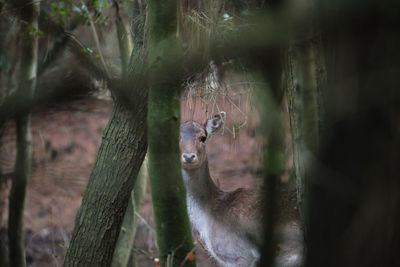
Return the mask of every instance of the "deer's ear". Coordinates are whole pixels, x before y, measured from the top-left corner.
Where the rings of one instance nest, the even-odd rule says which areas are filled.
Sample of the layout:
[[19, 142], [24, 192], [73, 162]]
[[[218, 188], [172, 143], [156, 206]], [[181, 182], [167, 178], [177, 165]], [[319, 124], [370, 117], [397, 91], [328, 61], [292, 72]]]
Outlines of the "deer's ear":
[[226, 112], [222, 111], [218, 114], [211, 118], [206, 122], [206, 130], [209, 136], [210, 135], [211, 135], [220, 129], [222, 125], [225, 121], [226, 116]]

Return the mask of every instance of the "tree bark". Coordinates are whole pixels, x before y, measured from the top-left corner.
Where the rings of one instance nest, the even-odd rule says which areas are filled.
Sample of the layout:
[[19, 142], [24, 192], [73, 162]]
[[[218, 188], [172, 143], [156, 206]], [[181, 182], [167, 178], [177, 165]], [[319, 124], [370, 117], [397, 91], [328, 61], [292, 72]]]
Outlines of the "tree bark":
[[[145, 160], [142, 164], [134, 188], [131, 193], [127, 209], [125, 213], [122, 225], [115, 248], [111, 266], [127, 266], [128, 262], [132, 255], [134, 242], [138, 221], [135, 212], [140, 212], [143, 201], [144, 198], [148, 173], [147, 168], [147, 161]], [[116, 13], [116, 19], [117, 35], [119, 46], [122, 73], [121, 74], [123, 81], [128, 81], [129, 67], [132, 51], [133, 53], [133, 40], [125, 22], [120, 13], [118, 1], [113, 2]]]
[[123, 221], [121, 229], [114, 252], [113, 259], [111, 266], [114, 267], [123, 267], [128, 266], [129, 261], [132, 256], [136, 232], [138, 224], [138, 217], [135, 213], [140, 213], [141, 208], [143, 203], [146, 190], [148, 174], [147, 165], [147, 160], [145, 159], [143, 163], [139, 172], [138, 177], [131, 195], [125, 215]]
[[147, 148], [146, 135], [147, 90], [133, 89], [136, 100], [132, 110], [116, 101], [114, 111], [106, 128], [103, 133], [103, 138], [90, 179], [75, 221], [75, 227], [65, 261], [64, 266], [110, 266], [112, 258], [128, 202]]
[[[176, 36], [176, 21], [177, 5], [175, 0], [154, 1], [148, 1], [149, 15], [149, 59], [151, 75], [150, 82], [148, 123], [149, 131], [149, 171], [157, 234], [157, 241], [162, 265], [167, 266], [167, 260], [174, 266], [179, 266], [194, 246], [192, 240], [186, 204], [186, 194], [182, 178], [179, 151], [180, 104], [180, 92], [181, 88], [180, 73], [181, 57], [180, 45]], [[186, 261], [185, 266], [195, 266], [194, 261]]]
[[[303, 30], [295, 36], [286, 53], [285, 62], [285, 83], [286, 93], [289, 110], [290, 123], [292, 139], [294, 172], [296, 184], [297, 198], [300, 216], [302, 220], [305, 236], [307, 236], [308, 227], [309, 188], [312, 177], [310, 173], [313, 162], [318, 155], [320, 144], [320, 136], [323, 129], [323, 117], [324, 111], [323, 96], [323, 92], [326, 81], [325, 63], [321, 39], [320, 35], [316, 33], [314, 20], [307, 18], [303, 25], [308, 25], [305, 31]], [[312, 18], [315, 14], [312, 1], [307, 2], [308, 9], [304, 12]]]
[[[8, 226], [9, 246], [9, 260], [11, 266], [19, 266], [23, 267], [26, 265], [24, 247], [24, 204], [28, 179], [30, 175], [31, 169], [32, 146], [31, 141], [30, 117], [29, 112], [25, 113], [21, 113], [16, 115], [17, 139], [17, 155], [9, 202], [9, 222]], [[23, 99], [32, 99], [36, 82], [38, 51], [38, 20], [40, 8], [39, 2], [33, 3], [24, 2], [20, 7], [21, 17], [24, 21], [21, 25], [21, 33], [22, 37], [21, 44], [21, 67], [19, 77], [19, 83], [17, 91], [18, 98]]]
[[307, 217], [307, 208], [309, 204], [307, 199], [310, 174], [311, 161], [317, 156], [319, 148], [319, 143], [321, 123], [320, 112], [320, 99], [319, 89], [317, 85], [317, 77], [322, 74], [317, 73], [318, 65], [315, 56], [315, 48], [312, 40], [307, 40], [303, 44], [291, 46], [287, 54], [286, 83], [286, 93], [288, 101], [291, 131], [292, 137], [294, 172], [296, 183], [298, 205], [305, 232], [307, 232], [308, 226]]
[[[118, 250], [114, 253], [117, 242], [127, 242], [128, 258], [131, 253], [136, 227], [132, 225], [126, 228], [130, 230], [128, 235], [118, 241], [124, 216], [125, 223], [131, 223], [133, 208], [129, 200], [147, 149], [146, 123], [147, 109], [147, 89], [139, 88], [144, 79], [136, 74], [144, 75], [143, 69], [145, 65], [143, 59], [138, 58], [135, 68], [129, 69], [130, 54], [132, 53], [132, 39], [120, 16], [118, 3], [115, 1], [116, 14], [117, 36], [119, 43], [122, 66], [122, 77], [117, 85], [119, 91], [114, 91], [116, 100], [113, 113], [108, 125], [103, 134], [103, 139], [92, 174], [83, 199], [82, 204], [77, 216], [70, 247], [67, 252], [64, 266], [108, 266], [117, 264], [126, 259], [121, 254], [121, 246], [118, 246]], [[142, 198], [143, 181], [139, 181], [136, 196]], [[135, 80], [135, 87], [131, 86]], [[126, 210], [129, 202], [128, 212]]]

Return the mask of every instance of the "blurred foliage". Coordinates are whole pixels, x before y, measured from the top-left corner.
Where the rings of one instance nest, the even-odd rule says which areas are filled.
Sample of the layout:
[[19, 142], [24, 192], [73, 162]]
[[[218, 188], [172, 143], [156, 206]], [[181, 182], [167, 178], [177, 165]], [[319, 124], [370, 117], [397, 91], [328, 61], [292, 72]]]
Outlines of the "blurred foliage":
[[110, 21], [110, 17], [104, 14], [109, 7], [107, 0], [97, 0], [92, 3], [92, 5], [86, 5], [83, 1], [73, 0], [68, 0], [64, 1], [60, 1], [50, 4], [50, 16], [63, 27], [75, 16], [79, 16], [82, 24], [89, 25], [89, 18], [88, 14], [89, 10], [96, 12], [96, 23], [100, 25], [108, 25]]
[[[180, 0], [178, 6], [178, 34], [181, 39], [185, 57], [184, 68], [187, 74], [183, 83], [188, 95], [199, 97], [210, 111], [218, 110], [217, 98], [226, 100], [244, 116], [230, 129], [235, 137], [247, 122], [247, 114], [237, 106], [233, 96], [229, 94], [229, 86], [224, 83], [224, 69], [234, 69], [240, 72], [251, 70], [268, 72], [269, 64], [265, 55], [279, 47], [286, 49], [289, 45], [301, 46], [308, 43], [316, 42], [316, 36], [322, 33], [322, 39], [325, 43], [318, 57], [322, 58], [326, 57], [331, 64], [329, 76], [332, 89], [336, 83], [350, 89], [345, 92], [340, 91], [339, 86], [331, 90], [328, 105], [342, 105], [335, 114], [345, 114], [349, 110], [357, 110], [358, 104], [367, 106], [371, 103], [361, 97], [356, 101], [356, 94], [365, 95], [365, 90], [351, 88], [347, 85], [355, 80], [368, 87], [367, 81], [375, 81], [376, 76], [393, 73], [397, 68], [398, 61], [391, 44], [379, 45], [382, 39], [394, 38], [390, 31], [398, 24], [397, 10], [394, 0], [382, 5], [371, 1], [316, 1], [318, 9], [308, 6], [307, 1], [287, 1], [287, 5], [282, 8], [265, 10], [261, 7], [274, 7], [274, 1], [267, 1], [217, 0]], [[67, 88], [63, 87], [67, 94], [71, 92], [73, 87], [91, 83], [95, 79], [108, 81], [107, 87], [115, 91], [121, 83], [115, 74], [119, 70], [117, 50], [113, 47], [106, 51], [105, 67], [99, 63], [102, 58], [100, 49], [92, 44], [93, 32], [98, 31], [103, 44], [111, 40], [107, 38], [113, 28], [112, 3], [106, 0], [91, 1], [66, 0], [62, 1], [42, 1], [42, 17], [50, 16], [50, 20], [43, 20], [39, 27], [27, 26], [30, 35], [40, 37], [40, 60], [53, 62], [47, 65], [47, 74], [63, 70], [59, 76], [51, 76], [51, 92], [57, 92], [59, 83], [68, 84]], [[23, 21], [10, 0], [5, 7], [2, 0], [0, 23], [0, 104], [15, 91], [16, 75], [19, 70], [19, 42], [18, 29]], [[122, 17], [127, 18], [130, 26], [129, 33], [133, 35], [136, 48], [143, 48], [146, 44], [146, 1], [135, 1], [118, 1], [122, 11]], [[74, 71], [85, 74], [78, 79], [74, 75], [68, 79], [79, 81], [78, 85], [63, 82], [67, 75]], [[352, 75], [345, 76], [346, 80], [341, 80], [339, 60], [345, 68], [349, 68]], [[254, 86], [248, 81], [245, 90], [237, 93], [247, 97]], [[32, 104], [10, 102], [13, 108], [38, 105], [36, 101]], [[337, 58], [340, 48], [346, 47], [349, 43], [353, 45], [352, 50], [342, 52], [342, 58]], [[377, 74], [371, 61], [379, 62], [382, 74]], [[299, 90], [298, 77], [293, 79], [292, 90]], [[89, 32], [86, 27], [92, 23], [96, 25], [95, 31]], [[376, 33], [373, 40], [368, 34], [362, 35], [363, 30]], [[130, 61], [132, 69], [136, 63], [133, 52]], [[370, 66], [365, 71], [360, 67], [351, 69], [351, 63], [355, 66]], [[115, 96], [123, 99], [126, 94], [116, 91]], [[365, 48], [373, 44], [377, 51], [370, 51]], [[138, 83], [144, 83], [147, 78], [143, 70], [143, 76]], [[363, 38], [353, 40], [356, 33]], [[392, 79], [394, 85], [397, 81], [388, 75], [388, 80]], [[53, 98], [47, 97], [46, 102], [52, 102]], [[331, 49], [330, 53], [323, 52], [327, 48]], [[107, 68], [111, 69], [111, 74], [106, 73]], [[171, 74], [177, 69], [170, 68]], [[373, 95], [371, 99], [381, 99]], [[339, 98], [342, 103], [334, 103]], [[282, 79], [290, 79], [288, 75]], [[58, 49], [58, 53], [51, 54]], [[385, 56], [384, 60], [377, 60]]]

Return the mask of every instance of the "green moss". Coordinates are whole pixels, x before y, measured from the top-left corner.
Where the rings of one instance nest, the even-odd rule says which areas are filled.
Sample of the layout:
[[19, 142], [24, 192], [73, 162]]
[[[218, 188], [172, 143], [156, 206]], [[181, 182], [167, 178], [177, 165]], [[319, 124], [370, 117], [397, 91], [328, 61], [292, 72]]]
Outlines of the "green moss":
[[[181, 87], [180, 78], [181, 53], [180, 44], [176, 37], [176, 1], [149, 1], [149, 20], [150, 48], [149, 53], [150, 81], [148, 123], [149, 157], [149, 171], [157, 233], [157, 241], [163, 266], [165, 266], [169, 255], [173, 256], [173, 266], [179, 266], [193, 247], [189, 219], [187, 214], [185, 190], [182, 178], [179, 157], [180, 96]], [[187, 261], [185, 266], [195, 266], [194, 262]]]

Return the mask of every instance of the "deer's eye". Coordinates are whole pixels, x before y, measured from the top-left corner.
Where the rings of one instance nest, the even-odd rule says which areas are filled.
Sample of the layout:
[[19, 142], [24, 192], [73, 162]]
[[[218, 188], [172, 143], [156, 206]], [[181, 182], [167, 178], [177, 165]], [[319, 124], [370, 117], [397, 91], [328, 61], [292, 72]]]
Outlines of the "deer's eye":
[[207, 137], [205, 136], [201, 136], [200, 138], [200, 142], [204, 142], [203, 143], [206, 141]]

